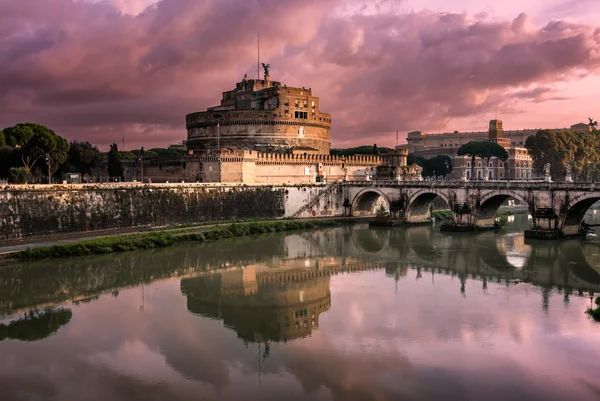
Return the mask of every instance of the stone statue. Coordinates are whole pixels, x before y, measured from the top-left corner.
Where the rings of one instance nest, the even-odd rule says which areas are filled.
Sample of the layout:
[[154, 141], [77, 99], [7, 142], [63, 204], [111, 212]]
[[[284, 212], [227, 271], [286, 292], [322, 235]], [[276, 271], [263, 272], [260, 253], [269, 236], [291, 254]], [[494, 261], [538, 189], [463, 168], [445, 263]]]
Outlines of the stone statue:
[[570, 163], [569, 162], [566, 166], [566, 171], [565, 182], [573, 182], [572, 175], [572, 167]]
[[548, 182], [551, 182], [551, 173], [550, 171], [551, 165], [550, 163], [546, 163], [544, 166], [544, 171], [545, 175], [544, 180]]
[[261, 63], [263, 67], [264, 71], [265, 77], [269, 76], [269, 74], [270, 64]]
[[463, 171], [462, 177], [462, 181], [467, 181], [468, 173], [468, 172], [467, 168], [464, 168]]

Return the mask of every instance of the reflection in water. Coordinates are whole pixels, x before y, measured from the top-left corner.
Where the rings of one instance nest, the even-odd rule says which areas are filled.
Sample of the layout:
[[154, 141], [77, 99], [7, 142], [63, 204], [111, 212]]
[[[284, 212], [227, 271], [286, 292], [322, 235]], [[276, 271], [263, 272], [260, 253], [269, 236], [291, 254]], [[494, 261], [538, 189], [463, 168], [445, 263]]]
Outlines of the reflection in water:
[[[182, 280], [181, 285], [182, 291], [187, 297], [188, 309], [194, 313], [213, 318], [222, 319], [226, 326], [236, 331], [239, 337], [248, 342], [286, 341], [306, 336], [318, 327], [319, 315], [329, 309], [331, 296], [329, 286], [330, 282], [329, 277], [322, 277], [312, 272], [274, 272], [267, 269], [257, 272], [256, 265], [238, 270], [228, 271], [213, 275]], [[295, 281], [289, 280], [294, 275]]]
[[[600, 346], [600, 328], [584, 315], [591, 293], [600, 292], [600, 242], [575, 239], [560, 242], [524, 241], [521, 231], [527, 216], [517, 216], [504, 232], [447, 235], [430, 226], [372, 229], [362, 226], [244, 238], [113, 256], [17, 264], [0, 269], [0, 308], [5, 320], [0, 326], [0, 339], [0, 388], [4, 400], [37, 399], [76, 400], [216, 399], [379, 400], [457, 400], [504, 399], [537, 400], [590, 399], [597, 395]], [[49, 310], [67, 302], [70, 309]]]
[[30, 312], [26, 314], [22, 317], [12, 321], [7, 324], [0, 324], [0, 341], [11, 339], [23, 341], [36, 341], [46, 338], [55, 333], [63, 326], [70, 322], [72, 315], [71, 310], [62, 308], [57, 310], [53, 310], [49, 309], [44, 311]]

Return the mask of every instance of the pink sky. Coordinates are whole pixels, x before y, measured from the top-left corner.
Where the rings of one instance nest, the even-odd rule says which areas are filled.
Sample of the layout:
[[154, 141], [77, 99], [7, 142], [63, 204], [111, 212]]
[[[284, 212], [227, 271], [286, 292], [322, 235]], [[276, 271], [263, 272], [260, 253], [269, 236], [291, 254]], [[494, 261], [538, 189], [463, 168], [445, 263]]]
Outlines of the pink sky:
[[365, 144], [394, 145], [396, 128], [403, 135], [409, 131], [481, 130], [487, 128], [487, 121], [497, 113], [508, 128], [561, 127], [587, 121], [587, 117], [598, 117], [597, 96], [600, 89], [600, 10], [597, 0], [507, 0], [503, 2], [471, 0], [285, 0], [113, 0], [91, 1], [59, 0], [0, 0], [0, 128], [27, 120], [46, 124], [68, 139], [88, 140], [105, 148], [125, 135], [127, 148], [161, 146], [185, 140], [185, 114], [218, 104], [222, 91], [228, 90], [246, 74], [256, 75], [256, 31], [261, 30], [261, 59], [272, 64], [272, 78], [289, 85], [310, 87], [321, 100], [322, 110], [333, 114], [332, 146]]

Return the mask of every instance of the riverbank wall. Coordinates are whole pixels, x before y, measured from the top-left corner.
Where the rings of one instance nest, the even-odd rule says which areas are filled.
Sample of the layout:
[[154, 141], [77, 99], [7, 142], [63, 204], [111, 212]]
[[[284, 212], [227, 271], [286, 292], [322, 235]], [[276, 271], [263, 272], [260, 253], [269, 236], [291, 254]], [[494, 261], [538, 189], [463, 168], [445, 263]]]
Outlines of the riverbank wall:
[[207, 221], [269, 219], [289, 217], [334, 217], [343, 214], [343, 198], [341, 190], [325, 184], [306, 186], [294, 186], [241, 185], [180, 183], [176, 184], [144, 184], [129, 183], [125, 184], [43, 185], [12, 185], [0, 187], [0, 243], [57, 236], [122, 230], [135, 228], [172, 226], [199, 223]]

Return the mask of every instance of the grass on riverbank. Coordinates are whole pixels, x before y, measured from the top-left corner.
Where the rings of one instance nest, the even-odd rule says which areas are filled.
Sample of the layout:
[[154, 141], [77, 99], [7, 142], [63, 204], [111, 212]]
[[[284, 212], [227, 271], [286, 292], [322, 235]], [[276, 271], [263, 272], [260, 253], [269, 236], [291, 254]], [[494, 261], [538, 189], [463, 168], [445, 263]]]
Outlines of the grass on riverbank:
[[29, 249], [10, 255], [15, 259], [34, 260], [102, 254], [159, 248], [190, 242], [203, 242], [248, 235], [295, 230], [338, 226], [342, 224], [353, 224], [356, 220], [344, 219], [328, 219], [326, 220], [313, 220], [303, 221], [295, 220], [236, 223], [223, 227], [196, 233], [188, 233], [176, 234], [169, 232], [155, 232], [144, 234], [130, 235], [95, 239], [69, 244], [65, 244]]

